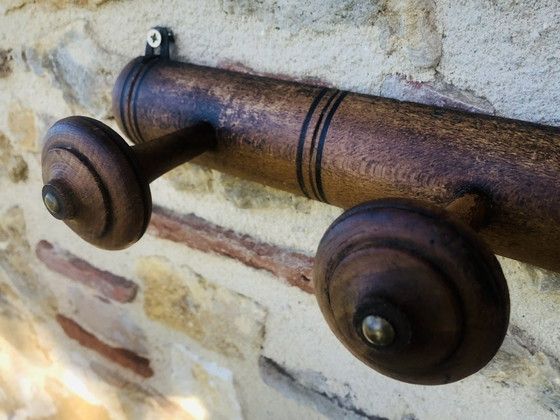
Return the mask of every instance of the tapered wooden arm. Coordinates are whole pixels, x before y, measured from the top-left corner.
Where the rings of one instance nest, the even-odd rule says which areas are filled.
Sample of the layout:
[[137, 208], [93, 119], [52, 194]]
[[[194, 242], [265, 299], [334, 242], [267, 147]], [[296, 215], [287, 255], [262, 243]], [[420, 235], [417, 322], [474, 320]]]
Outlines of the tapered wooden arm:
[[207, 150], [215, 144], [214, 130], [210, 125], [203, 123], [183, 129], [142, 145], [131, 147], [112, 129], [101, 122], [85, 117], [76, 116], [60, 120], [48, 131], [43, 151], [42, 164], [44, 185], [42, 194], [44, 203], [51, 214], [64, 222], [81, 237], [100, 248], [109, 249], [123, 249], [135, 242], [142, 236], [150, 220], [152, 204], [149, 183], [167, 171]]

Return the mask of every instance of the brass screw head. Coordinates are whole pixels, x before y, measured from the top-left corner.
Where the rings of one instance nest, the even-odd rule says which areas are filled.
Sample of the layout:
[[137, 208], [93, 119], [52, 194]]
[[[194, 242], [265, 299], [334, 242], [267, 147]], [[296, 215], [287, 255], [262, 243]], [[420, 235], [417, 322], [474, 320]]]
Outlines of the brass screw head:
[[51, 192], [47, 192], [43, 197], [43, 201], [46, 207], [50, 213], [54, 215], [59, 214], [62, 209], [61, 203], [60, 202], [57, 196]]
[[362, 333], [368, 342], [376, 346], [386, 346], [392, 344], [395, 338], [395, 331], [391, 323], [385, 319], [376, 315], [369, 315], [362, 320]]

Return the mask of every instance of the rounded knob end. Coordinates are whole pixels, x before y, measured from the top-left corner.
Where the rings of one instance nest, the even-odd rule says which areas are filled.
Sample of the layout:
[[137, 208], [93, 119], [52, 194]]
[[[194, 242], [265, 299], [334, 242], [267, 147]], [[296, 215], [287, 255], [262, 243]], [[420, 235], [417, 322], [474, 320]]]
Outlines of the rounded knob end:
[[108, 126], [91, 118], [75, 116], [58, 121], [47, 132], [42, 157], [42, 172], [44, 184], [42, 192], [43, 201], [48, 211], [55, 217], [65, 222], [71, 229], [88, 242], [105, 249], [123, 249], [135, 242], [142, 236], [148, 224], [151, 212], [151, 196], [147, 180], [142, 174], [137, 161], [130, 148], [122, 138]]
[[43, 201], [48, 211], [56, 218], [60, 220], [69, 219], [74, 217], [75, 210], [73, 204], [73, 200], [71, 197], [71, 192], [62, 184], [56, 180], [53, 180], [52, 182], [43, 186], [42, 193]]
[[489, 362], [501, 345], [507, 329], [509, 314], [509, 299], [507, 285], [499, 264], [492, 253], [473, 231], [446, 211], [416, 201], [395, 199], [369, 202], [349, 210], [336, 220], [326, 232], [318, 248], [314, 269], [315, 290], [320, 307], [332, 331], [352, 353], [366, 364], [385, 375], [405, 382], [429, 385], [442, 384], [457, 381], [477, 371]]

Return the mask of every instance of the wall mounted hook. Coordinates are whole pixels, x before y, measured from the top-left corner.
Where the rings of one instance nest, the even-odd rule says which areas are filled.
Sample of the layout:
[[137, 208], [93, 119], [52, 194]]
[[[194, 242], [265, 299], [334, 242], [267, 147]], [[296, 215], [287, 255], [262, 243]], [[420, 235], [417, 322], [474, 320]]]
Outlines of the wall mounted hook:
[[59, 121], [52, 126], [47, 133], [43, 150], [42, 167], [45, 184], [43, 188], [43, 200], [50, 213], [58, 219], [62, 220], [83, 239], [103, 249], [113, 250], [126, 248], [137, 241], [144, 233], [150, 220], [152, 205], [149, 183], [173, 168], [190, 160], [213, 146], [216, 142], [214, 128], [206, 123], [200, 123], [136, 146], [131, 147], [112, 129], [99, 121], [86, 117], [74, 116]]
[[159, 55], [161, 58], [168, 59], [170, 58], [170, 46], [175, 40], [173, 32], [168, 28], [157, 26], [148, 31], [146, 38], [145, 56], [148, 57], [154, 55], [159, 51]]
[[73, 117], [55, 124], [48, 132], [43, 157], [43, 199], [49, 210], [92, 244], [110, 249], [124, 248], [140, 238], [148, 223], [151, 203], [148, 183], [165, 171], [189, 159], [214, 169], [348, 209], [328, 230], [318, 248], [313, 277], [318, 301], [331, 329], [356, 356], [380, 372], [403, 381], [426, 384], [447, 383], [461, 379], [484, 366], [498, 350], [507, 329], [509, 306], [507, 285], [494, 253], [558, 272], [560, 266], [560, 128], [428, 106], [177, 62], [168, 58], [168, 30], [160, 30], [145, 54], [127, 65], [116, 82], [113, 93], [113, 112], [122, 131], [137, 145], [131, 148], [110, 128], [86, 117]]
[[313, 274], [319, 305], [330, 327], [349, 350], [365, 363], [388, 376], [408, 382], [427, 385], [454, 382], [477, 371], [488, 363], [498, 350], [506, 333], [509, 317], [509, 298], [507, 284], [499, 264], [491, 251], [469, 225], [478, 222], [478, 212], [485, 211], [486, 203], [475, 195], [466, 194], [453, 202], [447, 209], [468, 207], [467, 212], [460, 214], [415, 200], [405, 199], [383, 199], [363, 203], [343, 213], [326, 232], [318, 248]]

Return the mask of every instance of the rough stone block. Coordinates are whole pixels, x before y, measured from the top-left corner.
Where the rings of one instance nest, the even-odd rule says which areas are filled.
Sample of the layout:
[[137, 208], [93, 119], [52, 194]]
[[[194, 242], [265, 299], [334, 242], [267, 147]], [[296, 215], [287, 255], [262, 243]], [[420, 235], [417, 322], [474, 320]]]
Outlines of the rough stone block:
[[9, 139], [0, 132], [0, 177], [4, 177], [6, 176], [14, 183], [26, 181], [28, 178], [28, 166], [23, 158], [12, 145]]
[[230, 357], [243, 359], [247, 356], [259, 351], [264, 335], [264, 321], [267, 313], [262, 306], [247, 297], [211, 283], [183, 265], [179, 273], [168, 260], [162, 257], [146, 257], [138, 260], [138, 273], [144, 284], [144, 311], [149, 318], [186, 334], [207, 348]]
[[345, 0], [333, 2], [323, 2], [319, 8], [313, 3], [294, 0], [221, 0], [221, 10], [229, 15], [246, 16], [251, 16], [278, 29], [287, 30], [294, 33], [304, 30], [309, 30], [317, 32], [324, 32], [329, 31], [337, 25], [350, 25], [354, 26], [369, 25], [373, 22], [383, 6], [384, 1], [373, 1], [365, 2], [354, 0]]
[[11, 63], [13, 59], [11, 54], [12, 50], [10, 49], [0, 49], [0, 79], [3, 78], [7, 77], [12, 71], [12, 63]]
[[17, 9], [21, 8], [27, 3], [29, 3], [29, 0], [4, 0], [0, 6], [0, 12], [3, 14], [7, 14], [7, 13]]
[[[2, 354], [0, 361], [0, 400], [0, 420], [12, 419], [70, 420], [109, 420], [114, 418], [106, 408], [89, 402], [75, 393], [75, 389], [58, 379], [48, 375], [48, 370], [40, 370], [33, 366], [26, 365], [22, 360], [17, 357], [15, 352], [7, 352], [0, 347]], [[11, 364], [3, 363], [8, 360]]]
[[481, 373], [493, 381], [497, 382], [506, 388], [514, 388], [530, 390], [534, 398], [538, 403], [556, 416], [560, 416], [560, 360], [554, 356], [541, 351], [535, 343], [533, 338], [525, 331], [511, 324], [508, 335], [500, 350], [491, 362]]
[[213, 171], [211, 169], [195, 164], [190, 163], [187, 165], [181, 165], [163, 176], [178, 191], [196, 192], [200, 194], [210, 193], [214, 191], [214, 183], [215, 183]]
[[525, 269], [528, 275], [537, 286], [542, 293], [560, 293], [560, 273], [553, 272], [544, 270], [534, 266], [524, 265], [524, 269]]
[[298, 201], [302, 199], [288, 193], [281, 191], [253, 182], [237, 178], [227, 174], [222, 173], [215, 171], [216, 179], [215, 188], [219, 194], [238, 208], [247, 209], [264, 209], [269, 208], [296, 207]]
[[[440, 62], [442, 47], [442, 34], [437, 25], [436, 14], [436, 2], [432, 0], [405, 0], [397, 1], [379, 0], [366, 2], [351, 0], [322, 2], [319, 8], [314, 2], [303, 2], [295, 0], [221, 0], [221, 9], [226, 15], [234, 17], [242, 16], [254, 19], [277, 31], [285, 31], [292, 35], [305, 33], [317, 38], [323, 36], [328, 37], [333, 34], [345, 35], [348, 31], [373, 28], [368, 37], [356, 42], [356, 52], [362, 49], [386, 54], [386, 59], [397, 61], [408, 69], [433, 69]], [[310, 59], [322, 60], [329, 53], [317, 56], [311, 51], [304, 51]], [[360, 64], [358, 52], [345, 58]], [[338, 47], [331, 48], [325, 44], [323, 48], [331, 53]], [[380, 65], [376, 63], [368, 63], [372, 68]]]
[[44, 379], [43, 370], [39, 369], [36, 365], [30, 365], [27, 359], [19, 354], [18, 351], [10, 346], [5, 346], [4, 340], [0, 336], [0, 419], [4, 420], [13, 419], [37, 419], [41, 418], [52, 419], [56, 411], [51, 397], [45, 394], [42, 384]]
[[389, 22], [389, 27], [393, 34], [392, 39], [389, 43], [389, 50], [393, 49], [398, 46], [403, 50], [405, 55], [415, 67], [422, 68], [434, 68], [439, 62], [441, 57], [442, 41], [442, 33], [437, 29], [436, 16], [436, 3], [432, 0], [406, 0], [404, 1], [385, 1], [385, 7], [384, 14]]
[[95, 37], [85, 21], [77, 21], [64, 27], [64, 32], [54, 31], [44, 38], [36, 45], [27, 47], [22, 55], [28, 67], [38, 76], [47, 75], [51, 78], [53, 86], [61, 90], [64, 98], [70, 104], [76, 106], [97, 118], [107, 118], [112, 114], [111, 105], [111, 88], [117, 75], [118, 70], [122, 65], [119, 58], [106, 51]]
[[313, 259], [307, 255], [283, 249], [273, 245], [259, 241], [248, 235], [239, 233], [219, 226], [193, 215], [181, 215], [155, 205], [149, 230], [149, 232], [159, 237], [171, 240], [205, 252], [210, 252], [236, 259], [248, 266], [265, 270], [285, 280], [290, 284], [310, 293], [313, 291], [311, 277]]
[[414, 66], [422, 68], [435, 67], [441, 58], [441, 34], [436, 27], [435, 4], [434, 0], [417, 0], [393, 1], [381, 0], [365, 2], [352, 0], [322, 2], [320, 8], [312, 2], [303, 2], [295, 0], [221, 0], [221, 10], [229, 15], [249, 16], [275, 28], [295, 34], [301, 31], [312, 31], [319, 34], [332, 32], [337, 29], [374, 26], [380, 35], [380, 44], [389, 54], [399, 50], [407, 57]]
[[445, 26], [445, 54], [438, 69], [447, 81], [466, 88], [487, 98], [494, 106], [498, 115], [547, 124], [560, 125], [560, 114], [557, 107], [560, 99], [560, 78], [556, 77], [560, 62], [558, 32], [560, 21], [559, 2], [552, 0], [531, 3], [521, 2], [500, 2], [472, 1], [458, 3], [439, 2], [439, 15]]
[[6, 284], [0, 283], [0, 337], [2, 337], [23, 357], [32, 365], [38, 368], [46, 368], [52, 363], [48, 350], [42, 344], [37, 334], [36, 329], [32, 320], [22, 309], [21, 302], [13, 290]]
[[45, 419], [60, 420], [110, 420], [113, 418], [108, 410], [101, 406], [92, 404], [77, 395], [64, 384], [58, 380], [53, 378], [47, 378], [45, 382], [45, 390], [47, 394], [51, 396], [55, 409], [55, 413], [53, 416], [45, 417]]
[[47, 267], [65, 276], [98, 292], [104, 297], [123, 303], [134, 301], [139, 286], [130, 280], [93, 266], [86, 261], [76, 256], [71, 253], [43, 240], [38, 243], [36, 247], [36, 255]]

